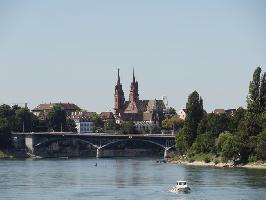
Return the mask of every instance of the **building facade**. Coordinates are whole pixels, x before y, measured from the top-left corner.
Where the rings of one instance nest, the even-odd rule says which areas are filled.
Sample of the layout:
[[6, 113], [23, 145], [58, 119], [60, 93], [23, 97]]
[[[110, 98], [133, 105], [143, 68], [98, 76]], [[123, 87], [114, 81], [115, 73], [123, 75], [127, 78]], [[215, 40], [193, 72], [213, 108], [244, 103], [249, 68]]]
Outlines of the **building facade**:
[[166, 108], [163, 100], [140, 100], [139, 97], [138, 86], [138, 82], [135, 77], [133, 68], [133, 75], [131, 85], [130, 84], [129, 100], [125, 101], [124, 93], [123, 90], [120, 78], [119, 69], [118, 70], [118, 75], [117, 82], [115, 86], [114, 101], [114, 116], [116, 120], [116, 123], [120, 123], [124, 121], [132, 121], [139, 125], [142, 124], [138, 122], [147, 122], [143, 124], [146, 128], [148, 123], [153, 124], [160, 124], [162, 120], [163, 116], [163, 110]]
[[47, 104], [40, 104], [32, 110], [33, 114], [37, 116], [40, 120], [41, 119], [45, 120], [47, 117], [50, 110], [56, 105], [58, 105], [66, 112], [67, 116], [71, 115], [72, 112], [79, 111], [80, 109], [77, 105], [70, 103], [51, 103]]
[[70, 117], [69, 115], [69, 118], [73, 120], [74, 120], [76, 126], [77, 132], [77, 133], [81, 134], [88, 133], [93, 133], [95, 129], [94, 123], [91, 121], [90, 117], [90, 113], [84, 111], [80, 112], [82, 111], [78, 112], [72, 112]]
[[81, 119], [77, 119], [79, 120], [74, 120], [76, 125], [77, 133], [81, 134], [88, 133], [93, 133], [94, 131], [94, 124], [93, 122]]

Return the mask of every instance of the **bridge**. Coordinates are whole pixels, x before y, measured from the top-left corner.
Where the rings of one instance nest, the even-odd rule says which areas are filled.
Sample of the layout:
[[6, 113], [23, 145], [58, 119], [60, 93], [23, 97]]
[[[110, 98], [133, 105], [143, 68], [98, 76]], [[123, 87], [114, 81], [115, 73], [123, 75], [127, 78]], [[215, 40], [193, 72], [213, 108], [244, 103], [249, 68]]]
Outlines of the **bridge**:
[[[107, 133], [96, 133], [80, 134], [68, 132], [40, 132], [36, 133], [12, 133], [12, 136], [14, 144], [17, 149], [25, 149], [29, 155], [37, 155], [37, 156], [45, 151], [52, 149], [54, 151], [59, 149], [58, 144], [59, 143], [75, 142], [90, 146], [96, 153], [96, 158], [107, 157], [111, 157], [110, 151], [114, 151], [113, 147], [118, 144], [125, 143], [133, 144], [137, 145], [141, 143], [152, 145], [161, 149], [164, 151], [164, 157], [167, 157], [170, 150], [175, 148], [175, 136], [166, 134], [140, 134], [122, 135]], [[71, 151], [75, 151], [74, 149]]]

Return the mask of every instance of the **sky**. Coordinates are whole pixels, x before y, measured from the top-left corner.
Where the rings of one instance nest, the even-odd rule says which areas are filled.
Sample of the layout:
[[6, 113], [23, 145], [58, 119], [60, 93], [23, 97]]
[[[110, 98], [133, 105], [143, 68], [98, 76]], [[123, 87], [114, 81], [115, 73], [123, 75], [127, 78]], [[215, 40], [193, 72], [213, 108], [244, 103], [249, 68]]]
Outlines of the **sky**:
[[133, 67], [139, 84], [140, 99], [159, 99], [167, 95], [169, 105], [177, 110], [185, 107], [189, 94], [196, 90], [204, 100], [204, 108], [209, 112], [217, 108], [230, 108], [245, 107], [248, 93], [248, 86], [255, 68], [260, 65], [266, 72], [266, 1], [262, 0], [175, 0], [162, 1], [156, 0], [97, 0], [93, 1], [85, 0], [48, 0], [44, 1], [16, 0], [9, 1], [0, 0], [0, 104], [21, 104], [27, 102], [31, 109], [42, 103], [59, 102], [74, 103], [89, 111], [113, 111], [113, 99], [114, 89], [117, 77], [117, 68], [120, 68], [121, 79], [126, 99], [128, 99]]

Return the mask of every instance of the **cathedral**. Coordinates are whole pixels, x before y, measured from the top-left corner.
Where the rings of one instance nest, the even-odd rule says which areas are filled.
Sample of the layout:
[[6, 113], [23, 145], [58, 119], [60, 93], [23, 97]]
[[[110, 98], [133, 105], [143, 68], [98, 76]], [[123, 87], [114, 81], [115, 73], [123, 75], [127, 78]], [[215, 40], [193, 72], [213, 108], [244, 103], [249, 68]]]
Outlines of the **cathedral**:
[[130, 88], [129, 96], [129, 100], [125, 101], [124, 93], [120, 79], [119, 69], [118, 68], [117, 80], [116, 87], [115, 85], [114, 102], [114, 112], [117, 124], [118, 123], [120, 123], [124, 121], [132, 121], [136, 123], [141, 123], [139, 122], [147, 123], [160, 124], [162, 120], [163, 114], [163, 110], [165, 109], [165, 105], [163, 101], [164, 100], [140, 100], [139, 98], [138, 87], [138, 80], [137, 82], [135, 77], [134, 70], [133, 68], [133, 77]]

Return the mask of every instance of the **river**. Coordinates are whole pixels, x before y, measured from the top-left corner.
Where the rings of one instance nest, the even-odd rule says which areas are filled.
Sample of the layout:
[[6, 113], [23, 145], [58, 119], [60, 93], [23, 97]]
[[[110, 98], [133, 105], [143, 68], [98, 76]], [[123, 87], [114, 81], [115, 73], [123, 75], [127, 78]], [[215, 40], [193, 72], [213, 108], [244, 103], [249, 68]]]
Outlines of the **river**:
[[[240, 200], [248, 199], [250, 200], [255, 199], [259, 200], [266, 199], [266, 170], [250, 169], [225, 169], [204, 167], [182, 166], [172, 164], [156, 163], [156, 159], [146, 158], [94, 159], [51, 159], [29, 160], [0, 160], [0, 199], [11, 200], [15, 199], [26, 200], [34, 200], [39, 199], [44, 200], [60, 199], [64, 200], [107, 199], [114, 199], [118, 200], [130, 199], [134, 200], [147, 199], [153, 200], [170, 199], [213, 199], [217, 200], [221, 199]], [[187, 180], [192, 191], [188, 194], [177, 194], [167, 191], [176, 184], [174, 182], [179, 179]]]

